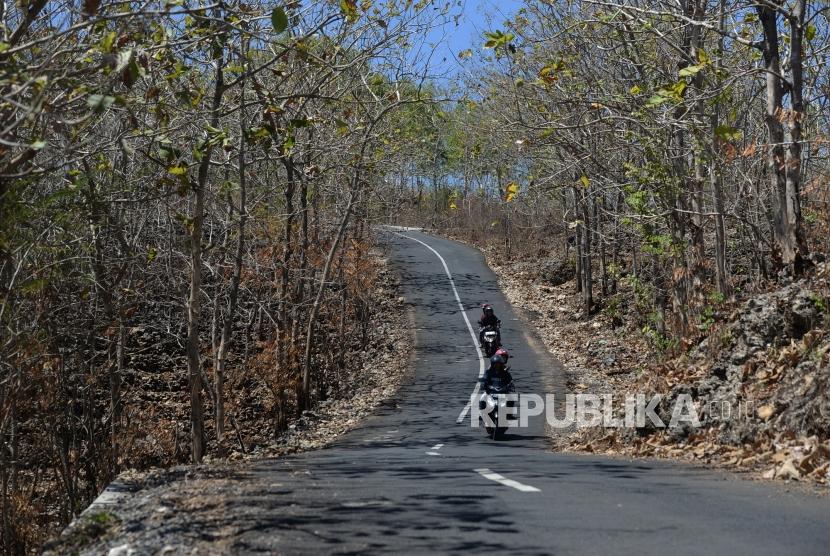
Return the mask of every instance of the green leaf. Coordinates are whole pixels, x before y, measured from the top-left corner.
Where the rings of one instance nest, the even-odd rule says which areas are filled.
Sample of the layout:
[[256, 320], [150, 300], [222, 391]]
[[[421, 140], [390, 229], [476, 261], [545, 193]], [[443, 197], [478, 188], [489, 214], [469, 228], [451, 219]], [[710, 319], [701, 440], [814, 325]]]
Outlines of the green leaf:
[[740, 140], [743, 136], [743, 132], [736, 128], [729, 126], [716, 126], [715, 133], [716, 137], [724, 141], [735, 141]]
[[115, 101], [115, 97], [101, 94], [90, 94], [87, 100], [87, 105], [98, 113], [102, 113], [108, 109]]
[[355, 0], [340, 0], [339, 4], [341, 12], [349, 23], [353, 23], [358, 20], [359, 16], [357, 5]]
[[646, 106], [651, 107], [655, 107], [668, 101], [669, 99], [659, 94], [656, 94], [650, 97], [646, 103]]
[[271, 16], [271, 20], [274, 31], [278, 34], [283, 32], [287, 29], [288, 25], [288, 18], [284, 8], [280, 7], [275, 7], [272, 11]]
[[292, 134], [290, 134], [285, 137], [283, 144], [283, 151], [287, 153], [291, 151], [294, 147], [296, 142], [296, 137]]
[[590, 186], [590, 181], [588, 177], [584, 175], [583, 174], [580, 178], [580, 181], [584, 188], [585, 187], [586, 188]]
[[688, 66], [681, 69], [678, 73], [679, 77], [683, 78], [684, 77], [690, 77], [695, 75], [703, 69], [703, 65], [696, 65], [694, 66]]
[[815, 37], [817, 33], [817, 31], [816, 26], [812, 24], [808, 24], [805, 33], [805, 37], [808, 42], [812, 41]]
[[630, 88], [629, 93], [632, 95], [636, 95], [641, 94], [642, 90], [640, 86], [635, 84]]
[[100, 45], [102, 52], [107, 53], [112, 52], [112, 48], [115, 42], [116, 36], [116, 32], [112, 31], [103, 36]]
[[658, 91], [658, 92], [662, 93], [667, 92], [669, 97], [678, 102], [682, 102], [682, 96], [687, 87], [687, 83], [681, 80], [676, 83]]
[[37, 140], [35, 141], [29, 145], [29, 148], [36, 151], [42, 150], [46, 145], [46, 141], [42, 140]]
[[683, 94], [688, 85], [684, 78], [673, 84], [665, 86], [657, 91], [646, 103], [646, 107], [654, 107], [668, 101], [679, 103], [683, 101]]
[[172, 166], [167, 169], [169, 173], [175, 176], [183, 176], [187, 174], [187, 166], [178, 165], [176, 166]]
[[20, 288], [20, 290], [24, 295], [28, 295], [37, 293], [44, 289], [48, 284], [48, 280], [44, 278], [40, 278], [38, 279], [32, 279], [26, 282], [24, 282]]
[[258, 126], [249, 129], [247, 133], [246, 138], [249, 143], [254, 143], [260, 140], [268, 138], [271, 134], [271, 131], [266, 127], [262, 126]]
[[349, 124], [345, 121], [339, 118], [335, 118], [335, 123], [338, 135], [344, 135], [348, 134], [350, 130], [349, 128]]
[[172, 162], [177, 158], [181, 157], [181, 151], [173, 146], [169, 139], [163, 138], [159, 141], [158, 156], [168, 162]]
[[509, 47], [511, 42], [514, 40], [515, 36], [510, 33], [505, 33], [499, 30], [492, 32], [485, 32], [484, 35], [487, 40], [485, 43], [484, 47], [496, 49]]

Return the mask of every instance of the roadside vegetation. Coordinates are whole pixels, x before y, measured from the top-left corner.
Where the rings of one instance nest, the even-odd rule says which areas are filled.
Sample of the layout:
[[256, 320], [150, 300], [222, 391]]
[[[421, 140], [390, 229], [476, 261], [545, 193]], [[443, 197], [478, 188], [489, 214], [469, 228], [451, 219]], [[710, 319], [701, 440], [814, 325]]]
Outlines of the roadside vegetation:
[[[410, 120], [413, 154], [399, 163], [398, 176], [388, 182], [389, 196], [399, 204], [388, 215], [390, 221], [426, 226], [483, 247], [517, 302], [535, 316], [552, 350], [573, 366], [569, 383], [578, 390], [651, 391], [670, 397], [690, 392], [705, 417], [702, 429], [669, 434], [645, 428], [632, 435], [607, 432], [581, 435], [567, 445], [584, 450], [664, 455], [750, 466], [768, 476], [826, 482], [830, 452], [828, 334], [828, 242], [830, 227], [827, 136], [827, 57], [830, 38], [826, 5], [811, 1], [566, 2], [530, 0], [508, 21], [484, 34], [481, 47], [457, 53], [467, 70], [460, 103], [421, 107], [422, 117]], [[734, 419], [723, 419], [710, 408], [731, 403]], [[749, 414], [736, 417], [739, 405]]]
[[376, 291], [382, 265], [374, 254], [367, 213], [372, 187], [391, 155], [389, 117], [403, 106], [420, 102], [418, 75], [406, 70], [418, 61], [407, 46], [448, 15], [428, 2], [154, 2], [25, 0], [0, 4], [0, 435], [0, 554], [36, 553], [44, 540], [74, 519], [118, 472], [250, 453], [284, 436], [297, 419], [313, 420], [312, 407], [364, 391], [353, 384], [373, 344], [395, 345], [377, 336], [379, 305], [388, 301]]

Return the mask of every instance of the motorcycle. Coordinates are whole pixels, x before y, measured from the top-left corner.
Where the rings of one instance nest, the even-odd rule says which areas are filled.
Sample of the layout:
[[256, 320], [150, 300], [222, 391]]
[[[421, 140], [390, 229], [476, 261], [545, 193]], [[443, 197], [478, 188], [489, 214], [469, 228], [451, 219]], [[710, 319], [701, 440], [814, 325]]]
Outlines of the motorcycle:
[[[487, 415], [493, 426], [489, 426], [485, 421], [485, 429], [488, 435], [495, 440], [503, 435], [510, 426], [509, 422], [517, 420], [518, 416], [516, 409], [517, 398], [513, 381], [495, 377], [484, 387], [484, 392], [479, 400], [479, 409], [483, 412], [488, 411]], [[502, 421], [498, 421], [501, 415]]]
[[499, 339], [499, 332], [494, 326], [489, 326], [484, 329], [483, 340], [483, 346], [485, 355], [488, 359], [493, 356], [501, 345]]

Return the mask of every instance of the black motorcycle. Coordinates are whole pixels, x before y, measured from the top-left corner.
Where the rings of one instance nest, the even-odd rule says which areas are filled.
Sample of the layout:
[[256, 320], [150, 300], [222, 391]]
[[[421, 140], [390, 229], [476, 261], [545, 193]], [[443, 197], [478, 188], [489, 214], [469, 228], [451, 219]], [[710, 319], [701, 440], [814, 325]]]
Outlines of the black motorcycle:
[[484, 328], [482, 346], [483, 344], [484, 353], [487, 358], [492, 357], [501, 346], [498, 329], [494, 326], [488, 326]]
[[[479, 401], [479, 408], [482, 412], [488, 411], [489, 419], [493, 426], [485, 425], [487, 435], [494, 439], [501, 437], [509, 427], [508, 421], [514, 421], [518, 419], [516, 408], [517, 397], [513, 381], [497, 377], [493, 377], [487, 384], [483, 384], [483, 393]], [[502, 421], [498, 421], [501, 415]]]

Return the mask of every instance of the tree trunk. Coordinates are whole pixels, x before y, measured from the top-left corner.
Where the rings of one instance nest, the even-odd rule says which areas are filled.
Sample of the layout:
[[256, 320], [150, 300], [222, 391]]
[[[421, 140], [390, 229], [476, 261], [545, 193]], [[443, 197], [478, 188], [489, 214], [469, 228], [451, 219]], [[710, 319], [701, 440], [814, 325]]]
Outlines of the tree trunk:
[[[227, 310], [224, 316], [221, 336], [214, 371], [215, 405], [215, 421], [217, 441], [221, 441], [224, 434], [225, 424], [224, 381], [228, 350], [232, 337], [233, 326], [238, 300], [238, 294], [241, 281], [245, 243], [245, 229], [247, 217], [246, 197], [247, 189], [246, 177], [245, 140], [245, 113], [244, 108], [240, 114], [239, 165], [239, 226], [233, 273], [231, 280]], [[233, 205], [231, 195], [228, 195], [228, 202], [232, 211]], [[244, 97], [244, 83], [242, 90]]]
[[[800, 119], [803, 108], [801, 89], [801, 30], [804, 14], [797, 15], [797, 10], [804, 10], [804, 0], [797, 0], [791, 21], [791, 41], [798, 43], [789, 45], [792, 52], [790, 63], [796, 66], [792, 68], [793, 76], [798, 75], [798, 83], [793, 83], [792, 100], [794, 117], [786, 118], [793, 121], [789, 126], [793, 140], [785, 155], [783, 125], [781, 120], [785, 115], [783, 109], [783, 95], [777, 19], [777, 10], [768, 3], [756, 6], [763, 33], [762, 51], [766, 76], [766, 101], [765, 124], [768, 133], [770, 146], [767, 152], [767, 163], [775, 199], [773, 226], [775, 249], [774, 255], [780, 264], [795, 270], [800, 266], [801, 248], [799, 238], [800, 232], [800, 206], [798, 196], [800, 176]], [[792, 163], [794, 167], [788, 171], [787, 163]]]
[[[213, 147], [212, 142], [207, 142], [199, 167], [197, 181], [195, 185], [195, 204], [190, 227], [190, 257], [191, 271], [187, 309], [187, 341], [186, 341], [191, 412], [191, 454], [194, 463], [200, 463], [204, 454], [204, 418], [203, 411], [199, 326], [201, 314], [201, 297], [202, 245], [206, 191]], [[219, 112], [224, 91], [223, 73], [224, 57], [221, 53], [215, 60], [216, 67], [214, 91], [211, 108], [210, 123], [213, 128], [219, 127]]]
[[601, 222], [599, 215], [599, 200], [594, 199], [592, 203], [593, 211], [594, 243], [599, 249], [601, 280], [601, 288], [603, 297], [607, 297], [608, 293], [608, 278], [606, 254], [605, 244]]
[[583, 284], [582, 289], [584, 308], [584, 316], [586, 319], [590, 316], [593, 304], [591, 247], [591, 217], [588, 197], [584, 191], [580, 193], [583, 217], [582, 232], [582, 266]]
[[[726, 262], [726, 234], [724, 218], [724, 199], [722, 175], [718, 166], [716, 154], [713, 152], [709, 170], [714, 199], [716, 240], [715, 247], [716, 279], [716, 286], [719, 292], [725, 296], [729, 295], [729, 289]], [[717, 140], [714, 132], [720, 124], [720, 118], [719, 103], [715, 103], [711, 119], [712, 145], [716, 144]], [[719, 29], [723, 32], [725, 28], [725, 0], [720, 0], [719, 7]], [[723, 53], [724, 41], [722, 32], [718, 44], [718, 51]], [[719, 56], [715, 63], [715, 72], [720, 71], [721, 61]]]
[[[706, 174], [704, 163], [704, 139], [695, 125], [695, 134], [697, 139], [692, 147], [693, 167], [690, 196], [692, 214], [688, 222], [692, 247], [689, 282], [689, 291], [701, 296], [703, 291], [701, 286], [704, 278], [705, 260], [703, 188]], [[705, 122], [705, 114], [704, 103], [701, 97], [703, 86], [703, 73], [699, 72], [692, 79], [692, 87], [695, 95], [694, 108], [698, 121]], [[688, 54], [691, 61], [695, 62], [699, 61], [702, 40], [701, 36], [702, 26], [691, 24], [690, 29]], [[703, 21], [705, 4], [700, 0], [692, 0], [686, 9], [687, 15], [695, 21]]]
[[801, 161], [802, 147], [802, 121], [805, 115], [803, 96], [803, 47], [806, 0], [795, 0], [792, 6], [792, 11], [789, 18], [790, 36], [790, 50], [791, 98], [791, 110], [785, 119], [789, 134], [789, 142], [785, 155], [785, 201], [786, 224], [784, 236], [786, 249], [782, 247], [782, 252], [787, 254], [783, 261], [787, 265], [791, 266], [794, 274], [799, 274], [806, 264], [809, 253], [803, 229], [800, 202]]

